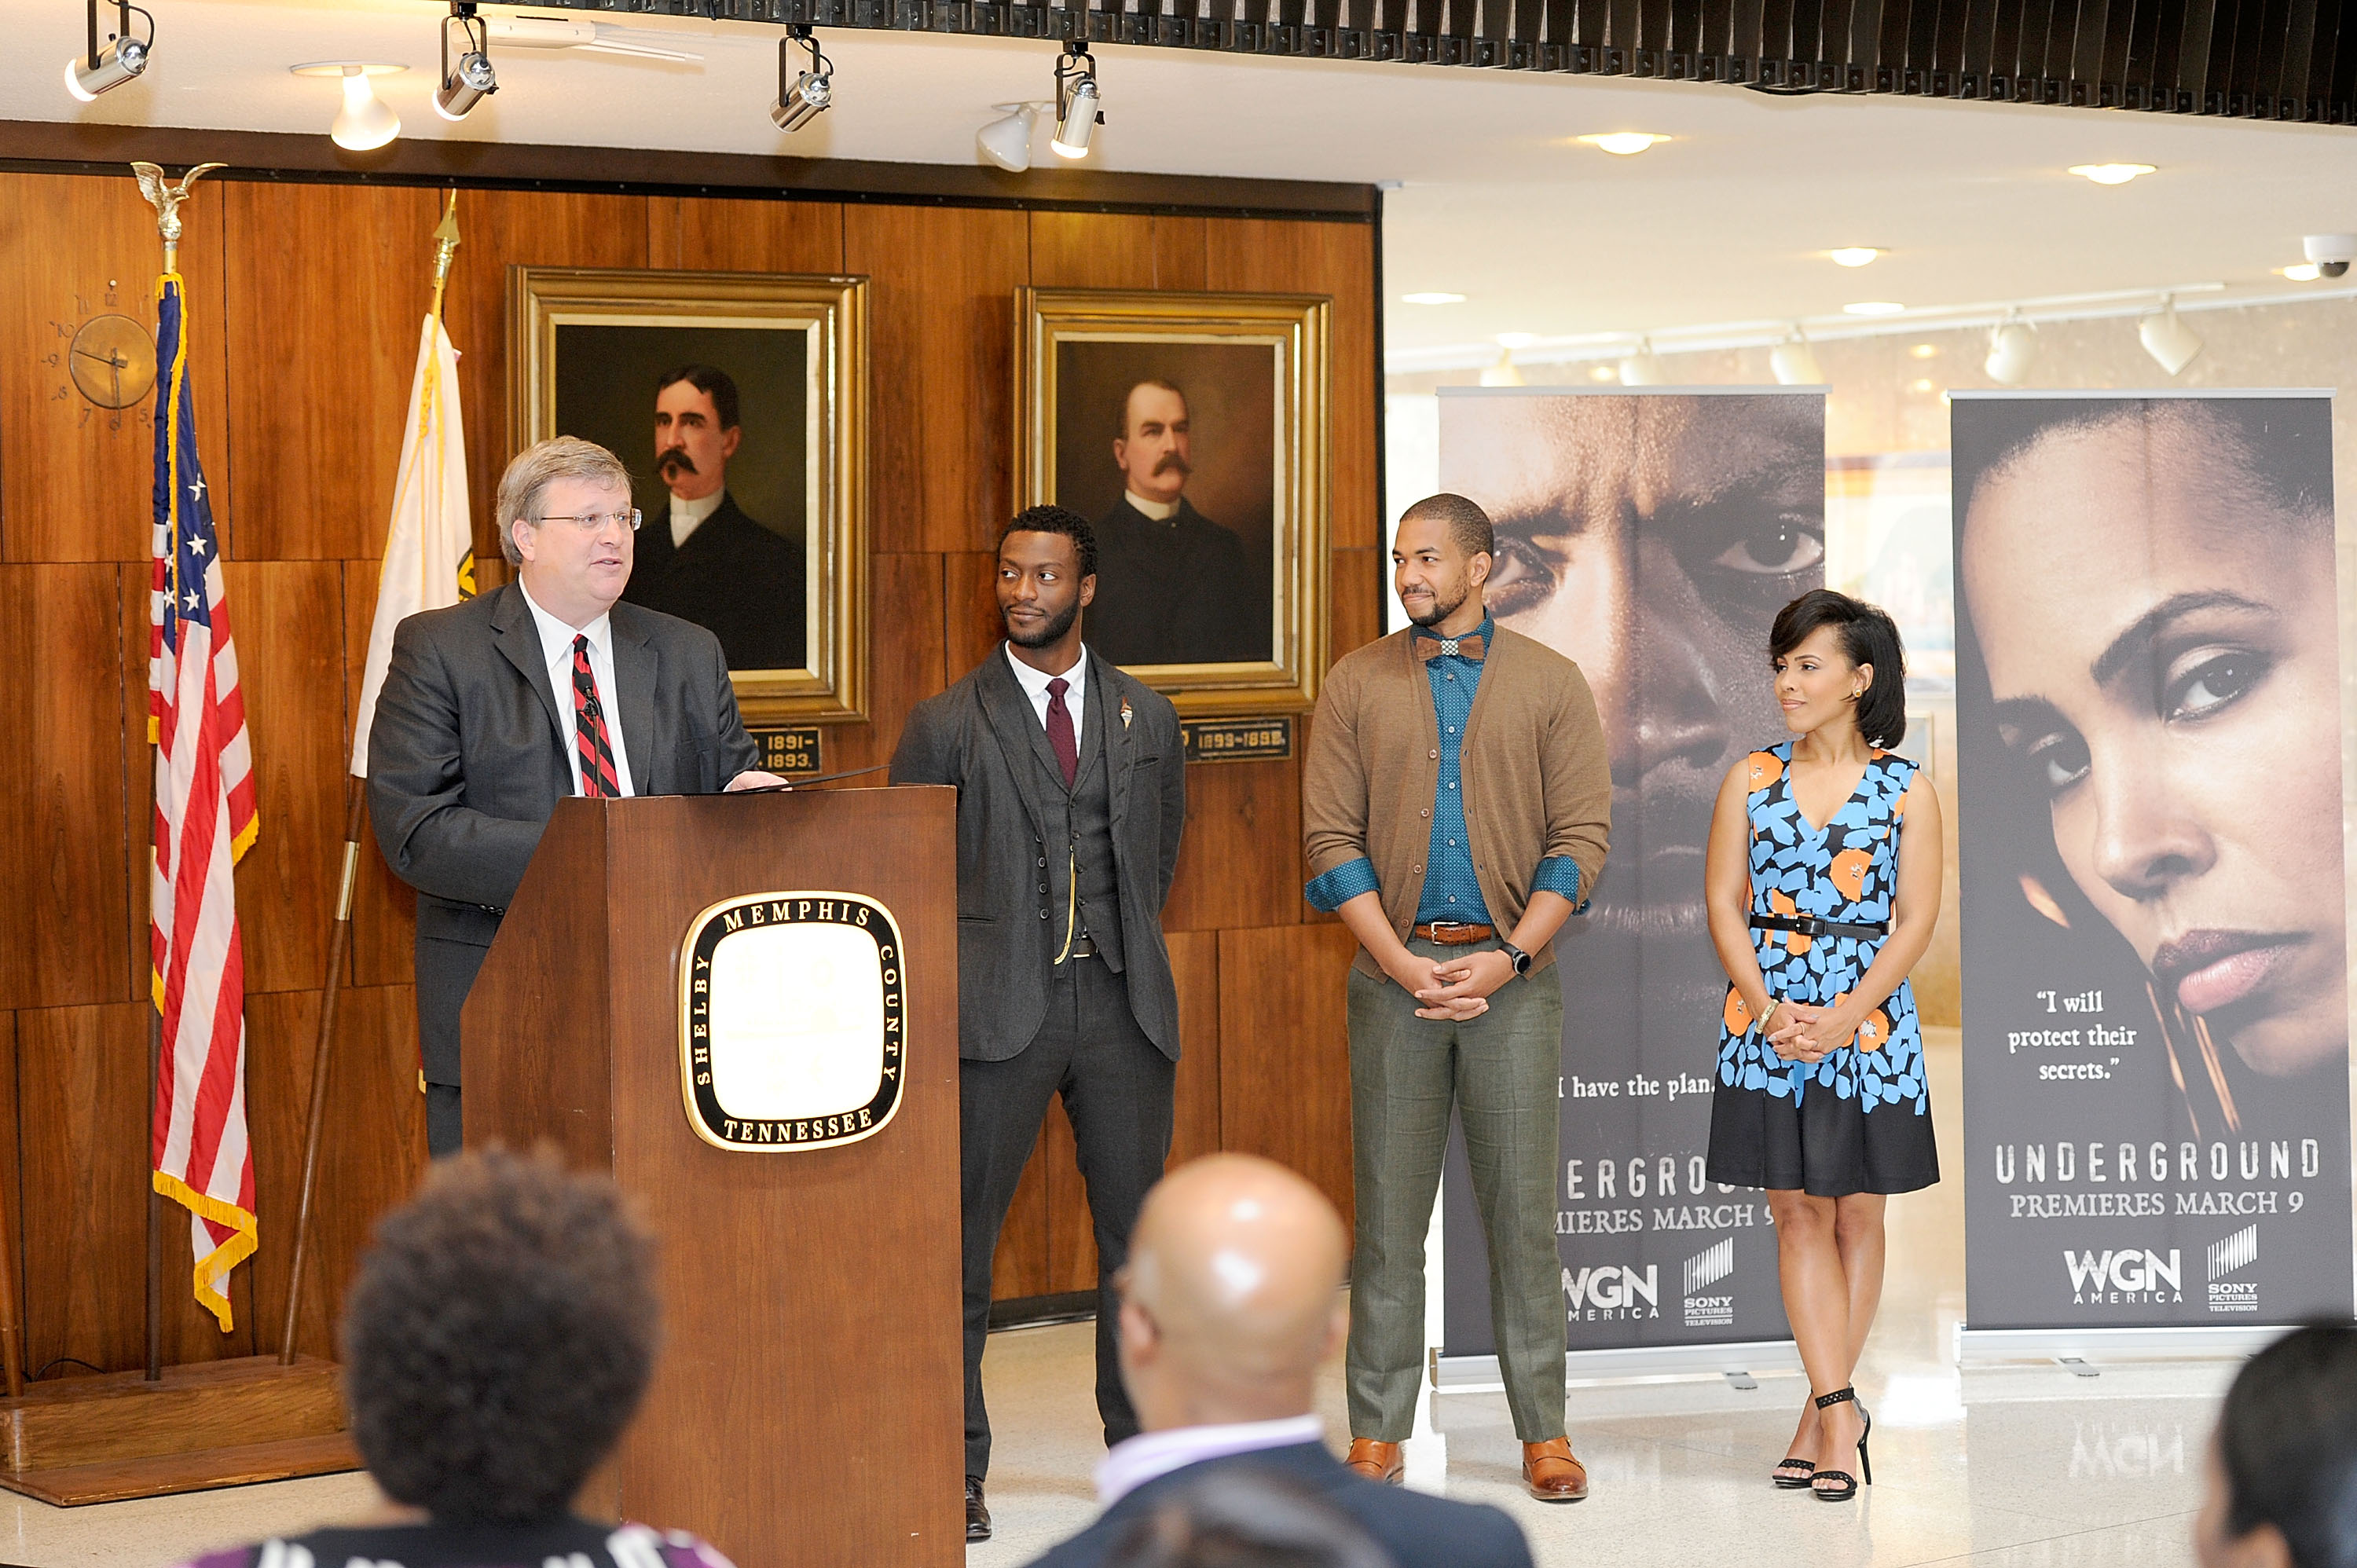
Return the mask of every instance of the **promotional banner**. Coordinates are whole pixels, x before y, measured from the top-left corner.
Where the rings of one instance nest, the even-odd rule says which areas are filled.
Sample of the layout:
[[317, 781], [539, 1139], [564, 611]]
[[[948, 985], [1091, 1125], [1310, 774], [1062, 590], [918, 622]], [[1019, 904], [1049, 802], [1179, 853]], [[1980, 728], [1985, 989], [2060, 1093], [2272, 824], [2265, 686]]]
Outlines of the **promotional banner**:
[[[1703, 907], [1705, 847], [1717, 789], [1738, 758], [1785, 736], [1768, 675], [1768, 629], [1778, 608], [1824, 580], [1825, 480], [1823, 392], [1447, 389], [1440, 392], [1439, 486], [1481, 503], [1495, 523], [1498, 546], [1486, 599], [1499, 623], [1541, 640], [1577, 662], [1593, 691], [1609, 746], [1614, 791], [1610, 854], [1590, 906], [1557, 940], [1566, 1005], [1556, 1222], [1573, 1351], [1781, 1339], [1787, 1336], [1764, 1194], [1703, 1180], [1725, 976], [1713, 952]], [[1492, 1354], [1486, 1251], [1461, 1146], [1453, 1147], [1444, 1184], [1445, 1356]]]
[[2108, 396], [1956, 392], [1953, 401], [1969, 1329], [2262, 1326], [2352, 1313], [2347, 966], [2330, 398], [2321, 392]]

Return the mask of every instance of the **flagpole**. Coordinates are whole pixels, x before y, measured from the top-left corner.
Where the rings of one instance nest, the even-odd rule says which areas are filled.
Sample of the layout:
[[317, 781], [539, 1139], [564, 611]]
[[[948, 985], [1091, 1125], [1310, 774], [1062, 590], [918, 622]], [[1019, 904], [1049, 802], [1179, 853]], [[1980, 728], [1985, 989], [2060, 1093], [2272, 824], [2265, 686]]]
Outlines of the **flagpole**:
[[[346, 820], [338, 898], [330, 932], [328, 959], [315, 1047], [301, 1180], [286, 1305], [279, 1354], [280, 1364], [290, 1366], [296, 1360], [298, 1319], [313, 1209], [317, 1160], [324, 1122], [334, 1025], [350, 943], [351, 914], [364, 827], [365, 779], [348, 775]], [[447, 280], [460, 240], [455, 218], [456, 189], [449, 192], [444, 215], [434, 234], [436, 243], [431, 318], [439, 322]]]

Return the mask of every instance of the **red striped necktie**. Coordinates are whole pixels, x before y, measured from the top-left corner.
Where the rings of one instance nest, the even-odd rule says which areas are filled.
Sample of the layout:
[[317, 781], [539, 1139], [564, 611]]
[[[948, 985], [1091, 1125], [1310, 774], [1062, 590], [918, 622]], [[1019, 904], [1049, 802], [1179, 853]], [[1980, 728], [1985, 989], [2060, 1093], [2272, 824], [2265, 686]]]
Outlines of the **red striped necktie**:
[[576, 741], [578, 757], [582, 795], [590, 798], [619, 798], [620, 793], [617, 770], [585, 635], [576, 635], [574, 642], [573, 680], [576, 701]]

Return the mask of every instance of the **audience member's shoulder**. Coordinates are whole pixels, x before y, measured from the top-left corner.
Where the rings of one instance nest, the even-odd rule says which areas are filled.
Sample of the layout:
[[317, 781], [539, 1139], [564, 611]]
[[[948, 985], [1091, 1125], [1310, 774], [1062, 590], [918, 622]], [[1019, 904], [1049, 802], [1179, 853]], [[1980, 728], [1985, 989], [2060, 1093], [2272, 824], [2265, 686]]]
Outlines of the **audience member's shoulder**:
[[1405, 1568], [1446, 1564], [1450, 1568], [1528, 1568], [1533, 1560], [1523, 1533], [1510, 1515], [1493, 1506], [1448, 1498], [1352, 1477], [1351, 1484], [1331, 1494], [1333, 1501], [1366, 1524], [1387, 1542]]

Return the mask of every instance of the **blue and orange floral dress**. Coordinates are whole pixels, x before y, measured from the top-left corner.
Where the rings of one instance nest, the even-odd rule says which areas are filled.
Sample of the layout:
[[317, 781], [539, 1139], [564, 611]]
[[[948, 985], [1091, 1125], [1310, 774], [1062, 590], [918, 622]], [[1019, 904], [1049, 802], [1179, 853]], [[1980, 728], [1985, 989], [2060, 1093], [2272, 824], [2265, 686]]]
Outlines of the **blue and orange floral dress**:
[[[1804, 1190], [1818, 1197], [1912, 1191], [1938, 1181], [1938, 1168], [1919, 1022], [1910, 985], [1905, 982], [1867, 1017], [1855, 1043], [1829, 1053], [1814, 1065], [1784, 1059], [1769, 1044], [1731, 983], [1725, 1000], [1707, 1161], [1709, 1179], [1734, 1186]], [[1751, 910], [1757, 916], [1813, 917], [1835, 923], [1889, 927], [1905, 797], [1918, 765], [1876, 749], [1857, 789], [1822, 830], [1809, 824], [1788, 783], [1792, 745], [1789, 742], [1749, 757]], [[1882, 936], [1818, 935], [1753, 926], [1754, 950], [1770, 996], [1814, 1005], [1831, 1004], [1856, 988], [1880, 950]]]

